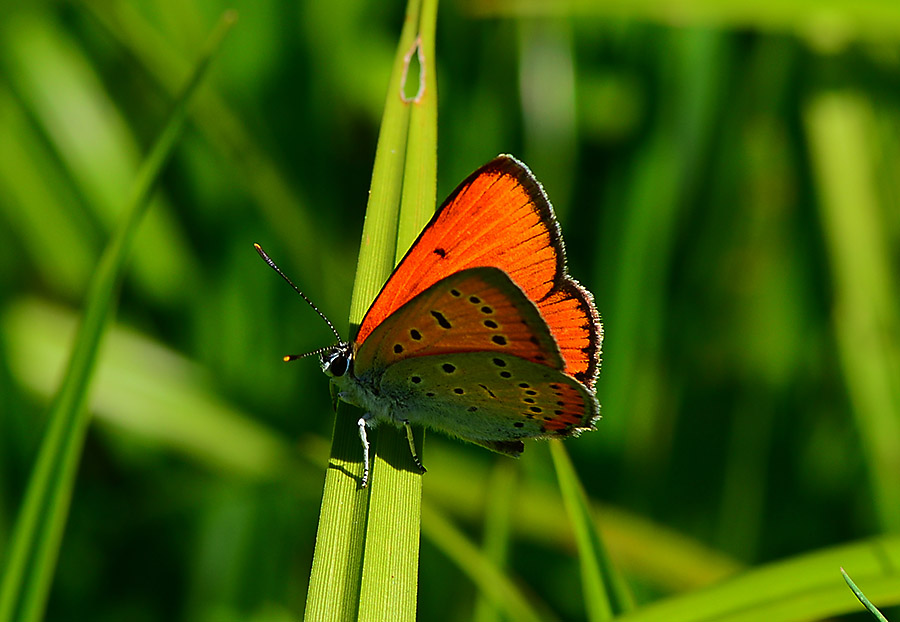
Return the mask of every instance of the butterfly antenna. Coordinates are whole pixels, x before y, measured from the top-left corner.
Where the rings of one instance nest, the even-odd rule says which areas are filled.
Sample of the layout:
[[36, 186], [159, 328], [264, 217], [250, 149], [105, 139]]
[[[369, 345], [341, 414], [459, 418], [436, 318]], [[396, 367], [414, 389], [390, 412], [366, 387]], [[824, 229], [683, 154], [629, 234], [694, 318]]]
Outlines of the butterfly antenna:
[[[339, 342], [343, 343], [341, 336], [330, 321], [306, 295], [289, 279], [260, 246], [259, 244], [254, 243], [254, 247], [263, 260], [274, 270], [303, 298], [328, 325], [336, 337]], [[295, 360], [310, 355], [322, 352], [330, 348], [330, 346], [302, 355], [291, 355], [285, 358], [285, 360]]]
[[310, 356], [319, 354], [326, 351], [334, 349], [334, 346], [326, 346], [307, 353], [301, 354], [285, 355], [283, 358], [284, 362], [288, 362], [301, 359]]

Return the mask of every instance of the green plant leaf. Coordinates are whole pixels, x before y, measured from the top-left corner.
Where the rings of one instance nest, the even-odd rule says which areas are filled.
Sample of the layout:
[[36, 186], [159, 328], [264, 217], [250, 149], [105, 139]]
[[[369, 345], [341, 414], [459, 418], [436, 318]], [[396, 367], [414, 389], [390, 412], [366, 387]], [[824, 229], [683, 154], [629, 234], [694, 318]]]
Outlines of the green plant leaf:
[[871, 603], [865, 595], [852, 580], [842, 567], [840, 570], [845, 581], [851, 589], [857, 598], [872, 615], [877, 620], [880, 622], [888, 622], [881, 612]]
[[584, 597], [589, 620], [596, 622], [603, 622], [634, 608], [632, 597], [623, 580], [610, 561], [589, 505], [588, 500], [565, 448], [561, 441], [550, 441], [550, 448], [564, 502], [573, 527], [578, 548]]
[[897, 570], [900, 566], [900, 536], [877, 538], [822, 550], [755, 568], [719, 584], [651, 604], [618, 619], [624, 622], [746, 622], [761, 620], [769, 622], [820, 619], [855, 611], [860, 605], [836, 577], [836, 569], [842, 566], [853, 567], [855, 575], [864, 578], [869, 596], [886, 605], [900, 604], [900, 578]]
[[[362, 473], [361, 450], [356, 422], [360, 415], [342, 403], [337, 412], [329, 468], [327, 472], [306, 607], [306, 619], [322, 620], [385, 619], [414, 621], [416, 613], [421, 476], [413, 465], [405, 435], [387, 426], [371, 434], [372, 460], [369, 489], [358, 489]], [[434, 210], [436, 175], [436, 126], [437, 104], [434, 57], [434, 36], [437, 0], [410, 0], [392, 71], [376, 153], [350, 313], [351, 326], [358, 326], [392, 269]], [[426, 86], [421, 98], [404, 101], [404, 79], [412, 54], [425, 59], [420, 71]]]
[[51, 584], [89, 420], [86, 404], [102, 338], [115, 311], [119, 287], [136, 232], [149, 203], [153, 187], [170, 156], [184, 126], [190, 97], [199, 85], [224, 37], [235, 21], [236, 14], [231, 11], [225, 13], [212, 34], [191, 76], [178, 98], [163, 130], [141, 167], [124, 214], [101, 258], [88, 289], [83, 318], [61, 386], [50, 408], [48, 425], [14, 530], [0, 591], [0, 622], [41, 620]]

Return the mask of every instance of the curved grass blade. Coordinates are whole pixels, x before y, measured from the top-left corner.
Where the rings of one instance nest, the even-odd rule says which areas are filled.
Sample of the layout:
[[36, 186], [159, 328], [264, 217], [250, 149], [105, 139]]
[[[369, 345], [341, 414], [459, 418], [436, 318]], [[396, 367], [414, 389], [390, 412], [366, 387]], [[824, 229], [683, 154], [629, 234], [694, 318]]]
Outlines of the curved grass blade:
[[[320, 514], [315, 551], [306, 604], [306, 619], [322, 620], [385, 619], [414, 621], [416, 612], [421, 476], [413, 465], [405, 437], [388, 426], [371, 435], [373, 458], [369, 490], [358, 489], [362, 471], [360, 440], [355, 423], [359, 415], [343, 404], [338, 410]], [[434, 209], [436, 168], [436, 90], [434, 80], [434, 35], [437, 1], [433, 0], [410, 0], [391, 76], [377, 149], [350, 312], [350, 325], [357, 326], [401, 255]], [[408, 51], [424, 59], [425, 96], [409, 103], [402, 98]]]
[[887, 620], [881, 613], [868, 599], [864, 594], [852, 580], [842, 567], [840, 571], [845, 581], [851, 589], [857, 598], [872, 615], [877, 620], [880, 622], [887, 622]]
[[619, 614], [626, 612], [634, 608], [633, 599], [623, 580], [611, 563], [592, 515], [587, 497], [563, 444], [559, 441], [551, 441], [550, 449], [563, 499], [574, 530], [579, 556], [583, 589], [588, 618], [593, 622], [604, 622]]
[[135, 234], [148, 205], [152, 190], [177, 141], [185, 122], [188, 102], [199, 84], [223, 38], [236, 19], [236, 13], [229, 11], [220, 20], [183, 91], [175, 102], [173, 110], [161, 134], [139, 171], [125, 215], [105, 250], [89, 286], [84, 314], [62, 383], [50, 409], [47, 428], [15, 527], [0, 589], [0, 622], [39, 620], [43, 614], [64, 529], [89, 418], [86, 403], [102, 337], [115, 311], [118, 290]]
[[900, 535], [871, 539], [818, 551], [762, 566], [710, 587], [660, 601], [618, 618], [617, 622], [748, 622], [759, 620], [774, 622], [821, 619], [856, 611], [859, 604], [835, 578], [835, 567], [852, 566], [857, 577], [866, 581], [868, 595], [886, 606], [900, 603]]

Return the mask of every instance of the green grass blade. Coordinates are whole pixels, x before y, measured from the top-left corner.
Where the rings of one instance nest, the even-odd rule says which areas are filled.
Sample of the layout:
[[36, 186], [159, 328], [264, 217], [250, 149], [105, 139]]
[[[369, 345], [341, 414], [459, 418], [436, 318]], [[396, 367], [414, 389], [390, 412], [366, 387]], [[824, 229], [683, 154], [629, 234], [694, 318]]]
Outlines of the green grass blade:
[[[416, 620], [422, 478], [412, 461], [404, 433], [388, 427], [381, 430], [373, 446], [375, 450], [359, 611], [359, 620]], [[435, 210], [437, 135], [437, 96], [434, 59], [437, 0], [428, 0], [420, 4], [414, 43], [406, 51], [404, 58], [407, 81], [418, 74], [419, 86], [412, 89], [416, 93], [410, 101], [400, 95], [409, 89], [405, 79], [398, 90], [387, 95], [399, 113], [404, 107], [408, 112], [408, 126], [394, 263], [399, 261]], [[417, 452], [422, 456], [423, 430], [417, 430]], [[410, 66], [417, 61], [416, 73]]]
[[510, 620], [521, 622], [547, 620], [549, 615], [539, 613], [528, 601], [507, 575], [487, 558], [475, 545], [438, 511], [427, 504], [422, 507], [423, 523], [423, 534], [462, 570], [466, 573], [479, 589], [481, 593], [493, 603], [495, 607], [504, 612]]
[[588, 617], [592, 622], [603, 622], [634, 608], [633, 599], [623, 580], [612, 564], [592, 515], [588, 499], [562, 442], [551, 440], [550, 449], [563, 499], [574, 530], [579, 553], [583, 591]]
[[[811, 4], [808, 0], [790, 0], [781, 2], [751, 3], [720, 2], [713, 0], [692, 0], [679, 3], [677, 12], [673, 12], [671, 4], [664, 0], [619, 0], [611, 2], [598, 2], [594, 0], [566, 0], [551, 2], [544, 0], [467, 0], [466, 8], [480, 16], [531, 17], [567, 16], [573, 15], [646, 20], [666, 25], [684, 26], [694, 24], [714, 25], [721, 28], [756, 29], [766, 32], [792, 32], [834, 37], [836, 33], [846, 38], [895, 38], [900, 32], [900, 8], [893, 2], [871, 1], [847, 2], [843, 0], [827, 0]], [[828, 16], [827, 20], [822, 18], [826, 11]]]
[[[357, 488], [362, 474], [361, 451], [356, 424], [359, 413], [341, 405], [336, 418], [330, 464], [327, 473], [306, 606], [306, 619], [329, 620], [376, 619], [415, 620], [417, 580], [421, 477], [413, 465], [406, 440], [398, 431], [386, 426], [371, 435], [373, 458], [369, 490]], [[357, 326], [403, 252], [433, 210], [436, 167], [436, 90], [434, 84], [434, 24], [437, 2], [410, 0], [389, 84], [374, 166], [350, 314], [351, 326]], [[401, 99], [406, 56], [418, 40], [424, 56], [428, 96], [410, 104]]]
[[50, 409], [48, 426], [14, 531], [0, 591], [0, 622], [40, 620], [45, 607], [65, 524], [89, 418], [86, 403], [102, 337], [115, 309], [118, 289], [135, 234], [148, 205], [152, 189], [171, 153], [184, 125], [187, 104], [236, 16], [228, 11], [216, 28], [190, 79], [178, 99], [163, 131], [140, 169], [125, 215], [103, 254], [89, 286], [83, 318], [63, 381]]
[[855, 575], [866, 582], [868, 595], [887, 606], [900, 603], [900, 535], [873, 539], [814, 552], [755, 568], [731, 579], [710, 587], [660, 601], [619, 618], [623, 622], [754, 622], [760, 620], [775, 622], [822, 619], [858, 610], [859, 604], [836, 577], [838, 567], [853, 567]]
[[877, 620], [880, 622], [887, 622], [887, 620], [881, 613], [868, 599], [865, 595], [852, 580], [842, 567], [840, 570], [845, 581], [851, 589], [857, 598], [872, 615]]
[[835, 301], [833, 321], [846, 384], [863, 447], [876, 513], [884, 530], [894, 532], [900, 530], [900, 429], [900, 393], [897, 382], [900, 377], [900, 352], [895, 336], [900, 334], [897, 282], [893, 275], [893, 255], [890, 247], [888, 211], [881, 206], [875, 183], [875, 164], [869, 154], [875, 152], [876, 128], [870, 106], [862, 97], [849, 93], [832, 92], [814, 98], [806, 110], [806, 125], [817, 186], [824, 234], [830, 256]]

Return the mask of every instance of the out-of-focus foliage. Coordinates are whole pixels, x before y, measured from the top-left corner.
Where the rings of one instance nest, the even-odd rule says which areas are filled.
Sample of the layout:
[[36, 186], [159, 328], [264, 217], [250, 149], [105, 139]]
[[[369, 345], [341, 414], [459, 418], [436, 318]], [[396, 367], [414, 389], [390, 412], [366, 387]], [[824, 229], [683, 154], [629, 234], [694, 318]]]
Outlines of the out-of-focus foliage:
[[[607, 331], [598, 390], [604, 417], [597, 431], [566, 444], [604, 532], [606, 548], [641, 604], [704, 587], [747, 568], [900, 529], [900, 6], [893, 2], [681, 3], [679, 12], [650, 0], [637, 3], [555, 3], [553, 14], [512, 3], [444, 2], [438, 15], [437, 64], [439, 86], [438, 199], [475, 168], [502, 151], [528, 162], [560, 213], [572, 274], [594, 292]], [[241, 15], [195, 104], [191, 121], [139, 233], [115, 328], [106, 342], [91, 396], [93, 414], [46, 619], [260, 621], [296, 619], [303, 609], [333, 417], [326, 380], [312, 359], [285, 365], [280, 356], [330, 344], [331, 332], [257, 257], [251, 244], [258, 241], [346, 335], [349, 303], [378, 127], [404, 6], [387, 2], [84, 2], [7, 3], [0, 8], [0, 560], [4, 555], [92, 271], [148, 149], [212, 24], [229, 5]], [[426, 441], [419, 616], [423, 619], [495, 619], [459, 564], [478, 551], [451, 547], [463, 534], [504, 566], [536, 610], [573, 620], [586, 617], [573, 535], [546, 446], [532, 442], [519, 463], [430, 433]], [[884, 611], [864, 572], [844, 565], [859, 587]], [[846, 590], [835, 556], [834, 589]]]

